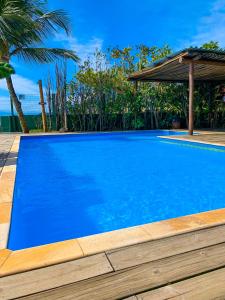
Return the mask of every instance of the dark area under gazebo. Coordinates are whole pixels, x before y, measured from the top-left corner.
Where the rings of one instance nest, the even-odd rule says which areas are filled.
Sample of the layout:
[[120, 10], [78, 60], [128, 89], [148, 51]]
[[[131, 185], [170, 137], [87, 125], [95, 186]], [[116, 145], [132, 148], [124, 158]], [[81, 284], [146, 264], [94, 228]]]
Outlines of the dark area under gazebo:
[[148, 67], [140, 71], [134, 73], [129, 76], [128, 80], [136, 82], [140, 81], [145, 82], [189, 82], [189, 122], [188, 127], [190, 135], [193, 135], [194, 123], [193, 103], [194, 101], [194, 88], [195, 82], [212, 82], [220, 84], [225, 83], [225, 51], [200, 49], [198, 48], [188, 48], [157, 61]]

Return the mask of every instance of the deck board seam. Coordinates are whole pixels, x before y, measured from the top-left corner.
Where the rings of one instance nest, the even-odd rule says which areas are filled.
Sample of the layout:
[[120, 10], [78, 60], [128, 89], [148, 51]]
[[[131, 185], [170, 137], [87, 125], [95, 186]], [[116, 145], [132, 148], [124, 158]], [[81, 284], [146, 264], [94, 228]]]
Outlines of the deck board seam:
[[[161, 288], [173, 285], [178, 283], [183, 282], [187, 280], [193, 279], [203, 275], [209, 274], [218, 270], [224, 269], [225, 271], [225, 264], [222, 266], [218, 267], [201, 272], [194, 275], [188, 276], [178, 280], [170, 281], [169, 281], [165, 284], [158, 285], [157, 287], [149, 288], [151, 289], [146, 289], [140, 292], [135, 294], [136, 297], [144, 293], [150, 292], [152, 291], [156, 291]], [[181, 294], [177, 291], [175, 291], [179, 294], [166, 299], [167, 300], [172, 299], [180, 295], [184, 295], [182, 294]]]
[[0, 265], [0, 270], [2, 268], [6, 261], [9, 257], [11, 255], [10, 251], [7, 256], [6, 256], [4, 260]]
[[[146, 262], [148, 263], [141, 264], [121, 270], [107, 272], [107, 273], [96, 276], [91, 277], [86, 279], [75, 282], [70, 283], [48, 289], [34, 293], [29, 294], [22, 296], [18, 298], [12, 298], [15, 299], [24, 299], [29, 296], [42, 295], [40, 294], [63, 288], [67, 286], [72, 286], [78, 284], [87, 282], [90, 280], [94, 280], [97, 282], [96, 283], [103, 278], [113, 276], [117, 274], [125, 273], [131, 269], [136, 269], [145, 264], [148, 264], [152, 262]], [[193, 278], [216, 271], [216, 270], [225, 269], [225, 262], [223, 265], [218, 267], [214, 267], [205, 271], [196, 273], [193, 275], [188, 276], [184, 275], [185, 276], [177, 280], [166, 281], [166, 283], [162, 284], [160, 284], [152, 288], [148, 289], [144, 289], [137, 293], [132, 294], [128, 294], [124, 297], [117, 298], [115, 299], [125, 299], [130, 297], [134, 295], [139, 295], [148, 292], [156, 290], [160, 288], [164, 287], [184, 281]], [[225, 243], [220, 243], [215, 245], [207, 247], [201, 249], [205, 249], [213, 247], [217, 245], [224, 244], [225, 244]], [[166, 258], [165, 259], [166, 259], [182, 255], [183, 254], [178, 254], [176, 255], [170, 256]], [[192, 250], [184, 253], [193, 252], [197, 250]], [[163, 259], [159, 259], [158, 261], [160, 261], [164, 260], [164, 257]]]
[[85, 257], [88, 255], [85, 255], [85, 254], [82, 247], [81, 246], [77, 238], [76, 240], [80, 249], [84, 258]]
[[116, 271], [113, 265], [106, 252], [107, 251], [104, 252], [107, 259], [110, 265], [114, 272], [116, 272]]

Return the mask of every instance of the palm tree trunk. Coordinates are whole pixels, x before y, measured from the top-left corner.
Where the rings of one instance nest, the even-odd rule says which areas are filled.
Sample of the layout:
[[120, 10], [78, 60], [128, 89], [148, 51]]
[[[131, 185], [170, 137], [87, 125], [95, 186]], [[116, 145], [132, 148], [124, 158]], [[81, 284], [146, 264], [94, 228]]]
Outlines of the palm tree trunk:
[[29, 129], [28, 129], [24, 115], [22, 109], [21, 104], [15, 92], [15, 91], [11, 77], [7, 77], [9, 78], [6, 78], [7, 86], [10, 94], [11, 100], [12, 98], [13, 103], [18, 115], [20, 123], [23, 133], [29, 133]]

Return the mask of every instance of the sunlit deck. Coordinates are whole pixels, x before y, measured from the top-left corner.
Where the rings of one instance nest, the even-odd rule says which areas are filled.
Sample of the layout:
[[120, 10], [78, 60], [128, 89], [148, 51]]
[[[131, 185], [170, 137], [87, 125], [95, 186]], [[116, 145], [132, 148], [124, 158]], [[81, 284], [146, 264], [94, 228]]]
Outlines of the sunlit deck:
[[[132, 228], [94, 236], [92, 238], [73, 240], [66, 244], [62, 244], [58, 247], [51, 246], [37, 247], [36, 250], [28, 249], [11, 252], [6, 249], [0, 250], [0, 299], [68, 299], [85, 300], [118, 299], [143, 300], [190, 299], [225, 299], [225, 209], [203, 213], [144, 225]], [[205, 132], [205, 131], [196, 136], [176, 137], [174, 138], [225, 146], [225, 132]], [[14, 136], [1, 135], [0, 151], [3, 163], [13, 143]], [[6, 217], [0, 210], [0, 226], [6, 222]], [[0, 197], [0, 205], [4, 203]]]
[[187, 135], [183, 136], [178, 136], [170, 137], [170, 139], [183, 140], [193, 142], [204, 143], [209, 144], [225, 146], [225, 130], [223, 131], [208, 131], [196, 130], [197, 134], [192, 136]]

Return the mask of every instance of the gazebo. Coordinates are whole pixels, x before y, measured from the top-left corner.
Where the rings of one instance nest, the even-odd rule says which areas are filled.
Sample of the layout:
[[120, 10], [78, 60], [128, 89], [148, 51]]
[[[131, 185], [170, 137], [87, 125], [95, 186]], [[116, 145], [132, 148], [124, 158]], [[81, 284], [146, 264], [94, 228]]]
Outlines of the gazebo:
[[194, 119], [193, 112], [194, 90], [194, 83], [205, 81], [210, 82], [225, 83], [225, 51], [213, 50], [209, 50], [198, 48], [188, 48], [157, 61], [148, 67], [140, 71], [134, 73], [129, 76], [128, 80], [136, 82], [140, 81], [144, 82], [148, 81], [153, 82], [189, 82], [189, 122], [188, 127], [190, 135], [193, 135], [193, 129]]

